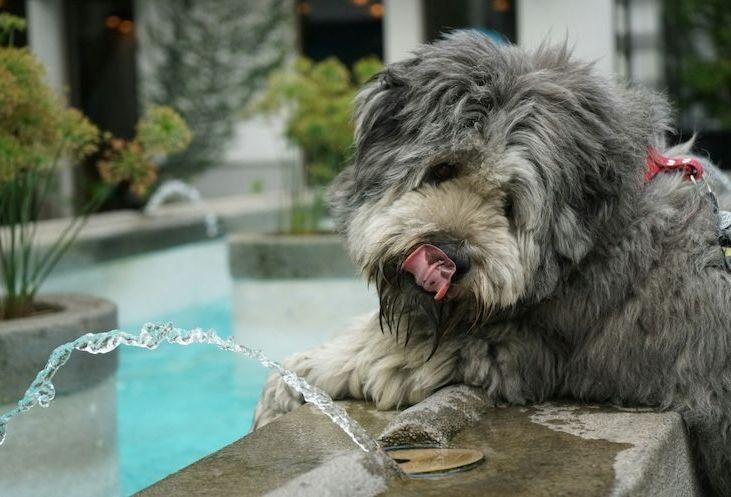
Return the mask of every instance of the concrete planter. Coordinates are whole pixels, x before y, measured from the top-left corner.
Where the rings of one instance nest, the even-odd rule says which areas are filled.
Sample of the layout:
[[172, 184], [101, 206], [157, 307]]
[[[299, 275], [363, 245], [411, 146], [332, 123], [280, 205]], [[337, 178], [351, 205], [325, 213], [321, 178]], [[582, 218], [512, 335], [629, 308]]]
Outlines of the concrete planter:
[[[0, 321], [0, 405], [17, 401], [35, 378], [36, 374], [44, 367], [50, 354], [55, 347], [75, 339], [87, 332], [106, 331], [117, 327], [117, 307], [108, 300], [89, 296], [68, 294], [42, 295], [38, 302], [59, 310], [24, 318]], [[81, 352], [74, 353], [69, 361], [53, 379], [58, 394], [66, 394], [81, 390], [100, 382], [114, 373], [117, 367], [117, 355], [115, 351], [108, 354], [92, 356]]]
[[289, 235], [240, 233], [232, 235], [229, 240], [229, 266], [233, 278], [274, 279], [335, 278], [358, 278], [358, 271], [349, 258], [340, 238], [333, 234], [311, 235]]

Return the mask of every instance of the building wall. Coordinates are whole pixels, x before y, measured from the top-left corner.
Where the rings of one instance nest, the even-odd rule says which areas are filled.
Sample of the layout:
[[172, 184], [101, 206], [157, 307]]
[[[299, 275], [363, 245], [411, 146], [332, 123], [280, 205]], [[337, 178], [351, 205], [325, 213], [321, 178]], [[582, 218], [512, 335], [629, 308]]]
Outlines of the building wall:
[[[65, 29], [63, 0], [26, 0], [26, 14], [28, 21], [28, 37], [29, 47], [43, 64], [46, 70], [46, 80], [53, 90], [62, 95], [67, 95], [69, 77], [68, 72], [68, 62], [66, 56], [66, 34]], [[72, 204], [69, 200], [73, 194], [73, 171], [69, 168], [61, 168], [59, 173], [58, 190], [48, 197], [48, 205], [44, 206], [43, 216], [53, 217], [70, 215], [72, 211]]]
[[613, 10], [614, 0], [517, 0], [517, 41], [521, 47], [532, 49], [537, 47], [545, 41], [561, 43], [566, 39], [577, 57], [596, 62], [597, 69], [607, 75], [615, 74], [615, 38], [613, 18]]
[[26, 7], [29, 21], [28, 26], [29, 45], [34, 54], [39, 58], [46, 68], [46, 77], [48, 82], [53, 89], [60, 93], [64, 92], [68, 83], [63, 7], [63, 0], [28, 0]]
[[[608, 75], [616, 73], [615, 13], [614, 0], [517, 0], [517, 44], [524, 48], [533, 49], [545, 41], [560, 43], [567, 40], [577, 57], [595, 61], [598, 69]], [[423, 0], [385, 0], [384, 33], [384, 42], [386, 61], [391, 62], [407, 56], [409, 51], [424, 41], [425, 35], [423, 27]], [[643, 4], [655, 4], [657, 0], [640, 0], [643, 6], [636, 8], [644, 16], [653, 16], [652, 10]], [[635, 31], [649, 24], [645, 21], [637, 21]]]
[[617, 56], [617, 66], [619, 74], [629, 80], [653, 88], [661, 88], [664, 82], [663, 67], [663, 35], [661, 5], [659, 0], [625, 0], [618, 2], [616, 20], [618, 45]]
[[408, 57], [410, 52], [425, 40], [422, 0], [384, 0], [384, 9], [385, 13], [383, 21], [384, 25], [384, 59], [387, 64]]

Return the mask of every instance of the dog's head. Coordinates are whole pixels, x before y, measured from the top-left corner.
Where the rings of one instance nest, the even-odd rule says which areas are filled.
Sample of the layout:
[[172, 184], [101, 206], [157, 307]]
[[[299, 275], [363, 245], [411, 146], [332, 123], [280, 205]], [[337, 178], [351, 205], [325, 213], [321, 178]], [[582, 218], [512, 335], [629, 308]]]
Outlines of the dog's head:
[[652, 94], [617, 86], [594, 73], [591, 65], [572, 61], [565, 48], [542, 48], [531, 54], [511, 46], [498, 47], [478, 33], [462, 31], [416, 50], [413, 58], [390, 65], [360, 93], [356, 103], [356, 148], [354, 164], [343, 172], [331, 187], [330, 196], [335, 218], [354, 260], [378, 287], [383, 318], [393, 328], [400, 315], [424, 311], [434, 317], [439, 336], [460, 323], [485, 321], [494, 310], [506, 310], [545, 299], [555, 291], [563, 275], [580, 263], [616, 224], [624, 222], [641, 185], [646, 147], [657, 143], [666, 127], [667, 105]]

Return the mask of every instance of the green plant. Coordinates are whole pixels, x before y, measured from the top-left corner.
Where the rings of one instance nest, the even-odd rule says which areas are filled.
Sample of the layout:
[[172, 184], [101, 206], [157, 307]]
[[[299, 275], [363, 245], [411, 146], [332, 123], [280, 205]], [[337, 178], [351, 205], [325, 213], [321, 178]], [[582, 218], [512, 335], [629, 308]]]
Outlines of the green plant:
[[664, 0], [664, 16], [666, 31], [666, 58], [668, 83], [682, 110], [687, 116], [693, 107], [700, 107], [706, 117], [716, 121], [722, 127], [731, 128], [731, 32], [728, 27], [731, 23], [731, 10], [728, 0]]
[[264, 184], [263, 180], [259, 179], [256, 179], [249, 182], [248, 190], [250, 193], [257, 194], [262, 193], [264, 190]]
[[[105, 200], [116, 184], [127, 181], [135, 192], [142, 194], [155, 178], [155, 167], [152, 161], [160, 155], [184, 149], [192, 136], [185, 123], [172, 109], [152, 108], [139, 122], [135, 139], [127, 142], [102, 133], [77, 110], [66, 107], [63, 101], [45, 84], [43, 67], [27, 49], [0, 46], [0, 267], [2, 295], [0, 299], [0, 320], [28, 315], [34, 311], [34, 299], [42, 283], [76, 238], [89, 216]], [[98, 164], [104, 182], [81, 210], [65, 227], [48, 247], [41, 248], [36, 240], [40, 209], [51, 192], [60, 167], [88, 158], [102, 149], [102, 159]], [[23, 21], [3, 13], [0, 17], [0, 39], [11, 42], [13, 32], [23, 27]]]
[[314, 202], [308, 202], [311, 208], [308, 213], [303, 200], [307, 196], [298, 191], [298, 182], [293, 179], [292, 212], [290, 218], [290, 230], [296, 233], [317, 230], [317, 224], [326, 211], [322, 197], [321, 187], [329, 183], [346, 166], [353, 142], [353, 100], [359, 88], [382, 68], [382, 62], [375, 57], [368, 57], [356, 62], [351, 71], [334, 57], [317, 62], [301, 57], [290, 70], [280, 71], [273, 74], [265, 91], [252, 107], [252, 111], [268, 115], [284, 113], [286, 117], [285, 137], [302, 150], [305, 159], [304, 172], [304, 186], [314, 188]]
[[12, 46], [14, 41], [14, 35], [16, 31], [24, 31], [26, 28], [26, 21], [22, 18], [5, 13], [0, 13], [0, 44], [7, 44], [8, 46]]

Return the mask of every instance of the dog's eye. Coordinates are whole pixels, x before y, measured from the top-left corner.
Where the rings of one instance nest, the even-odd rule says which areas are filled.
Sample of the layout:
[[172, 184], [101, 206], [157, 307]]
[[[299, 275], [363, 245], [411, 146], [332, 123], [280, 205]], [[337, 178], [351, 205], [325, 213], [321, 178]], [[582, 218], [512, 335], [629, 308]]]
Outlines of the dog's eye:
[[506, 195], [503, 201], [503, 208], [504, 216], [509, 219], [512, 218], [513, 214], [513, 203], [512, 196], [508, 195]]
[[449, 180], [457, 176], [458, 168], [454, 164], [446, 163], [441, 163], [432, 167], [429, 172], [427, 178], [429, 182], [436, 184]]

